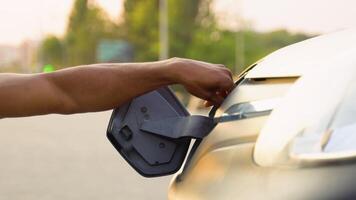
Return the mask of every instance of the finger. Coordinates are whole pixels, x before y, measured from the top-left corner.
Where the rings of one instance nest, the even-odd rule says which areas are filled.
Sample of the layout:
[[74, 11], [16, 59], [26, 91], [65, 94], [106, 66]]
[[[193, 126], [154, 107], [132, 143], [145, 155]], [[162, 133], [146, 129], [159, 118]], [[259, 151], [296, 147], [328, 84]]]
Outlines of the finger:
[[209, 107], [215, 105], [213, 103], [209, 101], [205, 101], [204, 104], [205, 107]]
[[204, 106], [207, 107], [209, 107], [217, 104], [220, 105], [223, 101], [227, 95], [228, 93], [225, 91], [217, 91], [216, 94], [217, 98], [216, 99], [218, 100], [215, 100], [220, 102], [206, 101], [204, 102]]
[[216, 92], [216, 94], [218, 98], [218, 99], [220, 102], [220, 104], [224, 101], [227, 95], [226, 91], [220, 91]]
[[219, 83], [218, 90], [219, 91], [230, 92], [230, 91], [233, 87], [234, 83], [232, 79], [233, 78], [227, 78], [223, 80]]
[[198, 95], [196, 96], [208, 102], [211, 102], [211, 98], [214, 96], [214, 92], [213, 92], [206, 90], [200, 90]]
[[216, 94], [224, 98], [226, 98], [228, 94], [228, 92], [226, 91], [220, 91], [216, 92]]
[[232, 74], [231, 70], [224, 65], [220, 64], [218, 64], [216, 65], [222, 69], [219, 70], [221, 70], [227, 75], [232, 78]]
[[224, 98], [222, 96], [218, 95], [214, 94], [216, 95], [212, 95], [209, 99], [208, 101], [212, 102], [214, 105], [218, 106], [223, 102]]
[[232, 71], [228, 68], [224, 68], [225, 73], [227, 73], [231, 78], [232, 76]]
[[230, 91], [224, 91], [222, 94], [225, 99], [228, 95]]
[[222, 64], [216, 64], [216, 66], [222, 68], [226, 68], [226, 66]]

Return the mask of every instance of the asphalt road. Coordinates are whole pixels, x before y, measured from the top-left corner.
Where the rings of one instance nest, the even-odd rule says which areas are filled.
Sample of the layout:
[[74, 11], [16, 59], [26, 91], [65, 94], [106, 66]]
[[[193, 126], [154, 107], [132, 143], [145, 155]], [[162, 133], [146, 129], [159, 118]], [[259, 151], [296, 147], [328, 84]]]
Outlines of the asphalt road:
[[96, 113], [75, 115], [70, 116], [52, 115], [36, 117], [0, 120], [0, 200], [82, 200], [128, 199], [133, 200], [158, 200], [167, 198], [167, 188], [171, 177], [148, 179], [142, 177], [129, 167], [107, 140], [105, 131], [111, 112]]

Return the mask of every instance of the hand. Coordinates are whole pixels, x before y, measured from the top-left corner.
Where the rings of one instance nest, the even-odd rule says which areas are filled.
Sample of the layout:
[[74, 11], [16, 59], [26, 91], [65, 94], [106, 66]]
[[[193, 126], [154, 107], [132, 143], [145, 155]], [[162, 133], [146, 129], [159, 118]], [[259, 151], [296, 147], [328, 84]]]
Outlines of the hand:
[[185, 87], [187, 91], [193, 95], [198, 97], [207, 101], [205, 104], [207, 106], [216, 105], [220, 105], [223, 101], [232, 88], [234, 83], [233, 82], [232, 75], [230, 70], [224, 66], [219, 64], [212, 64], [200, 61], [191, 60], [189, 59], [174, 58], [169, 60], [171, 65], [170, 68], [173, 72], [177, 78], [177, 82]]

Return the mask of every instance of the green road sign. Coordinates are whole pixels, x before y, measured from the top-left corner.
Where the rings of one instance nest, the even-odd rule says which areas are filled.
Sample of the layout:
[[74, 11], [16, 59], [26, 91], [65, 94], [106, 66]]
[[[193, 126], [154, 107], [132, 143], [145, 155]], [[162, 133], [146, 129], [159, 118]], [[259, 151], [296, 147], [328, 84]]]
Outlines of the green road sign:
[[101, 40], [97, 48], [97, 61], [100, 62], [131, 62], [133, 59], [133, 49], [131, 44], [123, 40], [112, 40], [104, 39], [106, 40]]

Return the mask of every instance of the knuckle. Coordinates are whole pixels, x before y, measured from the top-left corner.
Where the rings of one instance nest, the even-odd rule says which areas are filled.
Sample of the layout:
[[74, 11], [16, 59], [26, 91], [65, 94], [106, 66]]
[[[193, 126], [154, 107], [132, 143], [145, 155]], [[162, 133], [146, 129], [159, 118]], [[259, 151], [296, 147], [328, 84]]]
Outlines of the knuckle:
[[171, 62], [178, 63], [182, 64], [184, 61], [185, 60], [179, 57], [173, 57], [169, 59]]
[[222, 89], [226, 89], [226, 90], [230, 89], [233, 85], [233, 81], [229, 78], [223, 78], [225, 79], [221, 79], [219, 83], [220, 88]]
[[207, 94], [207, 100], [214, 101], [215, 100], [215, 96], [214, 93], [211, 92]]
[[181, 58], [177, 57], [173, 57], [169, 59], [173, 60], [179, 60]]
[[210, 92], [206, 90], [200, 90], [198, 94], [196, 94], [197, 96], [205, 100], [210, 100], [211, 96]]
[[232, 74], [231, 70], [227, 68], [223, 68], [223, 70], [222, 71], [230, 76], [232, 76]]
[[222, 64], [216, 64], [217, 67], [222, 68], [226, 68], [226, 66]]

